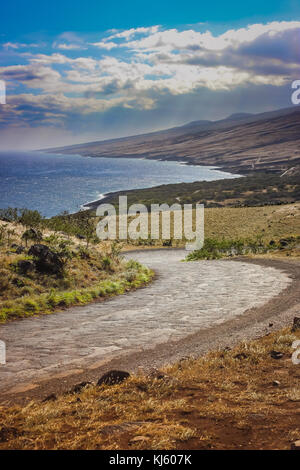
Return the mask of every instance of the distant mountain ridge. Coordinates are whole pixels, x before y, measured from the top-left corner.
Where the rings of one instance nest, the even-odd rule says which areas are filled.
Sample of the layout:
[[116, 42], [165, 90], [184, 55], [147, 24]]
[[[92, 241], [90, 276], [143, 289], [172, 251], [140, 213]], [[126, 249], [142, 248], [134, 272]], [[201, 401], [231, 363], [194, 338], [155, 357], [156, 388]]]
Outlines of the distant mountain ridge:
[[184, 127], [184, 128], [197, 126], [201, 127], [214, 125], [215, 123], [219, 123], [227, 121], [233, 121], [242, 120], [254, 116], [253, 114], [249, 113], [235, 113], [225, 118], [217, 121], [203, 120], [199, 120], [190, 122], [182, 126], [176, 127], [177, 129], [180, 127]]
[[257, 114], [241, 113], [236, 113], [224, 119], [216, 121], [203, 120], [190, 122], [182, 126], [150, 133], [122, 138], [113, 139], [50, 149], [46, 149], [62, 153], [77, 153], [83, 156], [102, 157], [130, 157], [185, 161], [189, 163], [216, 166], [228, 171], [238, 173], [247, 173], [255, 171], [283, 172], [296, 165], [300, 165], [300, 107], [295, 107]]

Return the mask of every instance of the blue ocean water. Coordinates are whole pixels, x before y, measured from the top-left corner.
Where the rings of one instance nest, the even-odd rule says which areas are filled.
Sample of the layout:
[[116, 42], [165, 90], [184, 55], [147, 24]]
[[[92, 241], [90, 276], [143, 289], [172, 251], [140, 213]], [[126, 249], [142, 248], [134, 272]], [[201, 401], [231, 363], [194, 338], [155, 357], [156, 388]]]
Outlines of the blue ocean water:
[[236, 177], [227, 173], [208, 167], [184, 165], [176, 162], [171, 162], [129, 158], [120, 159], [108, 158], [96, 158], [82, 157], [78, 155], [62, 155], [37, 152], [0, 152], [0, 208], [13, 207], [35, 209], [40, 211], [44, 216], [49, 217], [60, 213], [65, 210], [72, 212], [78, 211], [84, 203], [99, 199], [102, 194], [113, 191], [150, 187], [162, 184], [199, 181], [205, 181]]

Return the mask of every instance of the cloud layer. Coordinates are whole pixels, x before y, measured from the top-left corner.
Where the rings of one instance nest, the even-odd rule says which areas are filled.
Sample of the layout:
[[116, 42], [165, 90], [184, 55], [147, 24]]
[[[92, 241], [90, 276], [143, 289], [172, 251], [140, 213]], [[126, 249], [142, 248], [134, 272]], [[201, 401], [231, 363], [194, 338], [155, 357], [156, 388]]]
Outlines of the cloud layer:
[[[8, 93], [6, 106], [1, 108], [0, 127], [11, 136], [11, 128], [51, 128], [51, 136], [54, 129], [65, 130], [69, 140], [71, 131], [83, 136], [89, 131], [101, 138], [112, 136], [106, 130], [117, 120], [120, 126], [119, 134], [141, 132], [160, 125], [166, 127], [174, 122], [174, 110], [178, 104], [184, 112], [177, 109], [175, 121], [182, 122], [185, 118], [185, 106], [193, 100], [198, 105], [209, 102], [208, 97], [220, 96], [220, 106], [231, 96], [233, 100], [240, 99], [242, 90], [243, 109], [238, 105], [235, 110], [243, 111], [247, 102], [247, 91], [253, 101], [253, 89], [257, 89], [257, 110], [260, 110], [262, 90], [268, 91], [270, 99], [265, 100], [265, 106], [275, 108], [282, 105], [282, 93], [299, 74], [300, 44], [300, 21], [279, 21], [266, 24], [254, 24], [244, 28], [228, 30], [218, 35], [214, 34], [209, 30], [198, 31], [194, 29], [164, 29], [159, 26], [134, 28], [124, 31], [109, 31], [98, 38], [79, 37], [73, 33], [64, 33], [48, 44], [34, 44], [3, 42], [0, 54], [3, 64], [0, 68], [0, 78], [6, 81]], [[201, 109], [196, 116], [196, 110], [191, 111], [191, 119], [209, 117], [204, 115], [205, 109]], [[216, 117], [222, 114], [215, 99], [211, 99]], [[121, 118], [131, 118], [132, 127], [122, 124]], [[152, 127], [149, 122], [149, 116], [154, 119]], [[272, 103], [275, 95], [279, 98]], [[248, 105], [253, 108], [253, 102]]]

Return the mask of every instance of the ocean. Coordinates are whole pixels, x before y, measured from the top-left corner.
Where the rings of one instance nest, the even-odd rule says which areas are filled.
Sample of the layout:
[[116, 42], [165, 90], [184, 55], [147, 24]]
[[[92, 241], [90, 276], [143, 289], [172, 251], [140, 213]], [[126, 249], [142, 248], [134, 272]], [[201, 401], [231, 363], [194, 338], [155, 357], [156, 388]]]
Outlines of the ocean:
[[220, 171], [212, 167], [196, 166], [187, 165], [176, 162], [128, 158], [100, 158], [82, 157], [78, 155], [70, 155], [52, 154], [40, 152], [2, 152], [0, 154], [0, 208], [15, 207], [21, 208], [36, 209], [46, 217], [57, 215], [63, 211], [76, 212], [86, 203], [99, 199], [106, 193], [115, 191], [151, 187], [163, 184], [199, 181], [203, 180], [207, 181], [228, 178], [233, 178], [237, 176]]

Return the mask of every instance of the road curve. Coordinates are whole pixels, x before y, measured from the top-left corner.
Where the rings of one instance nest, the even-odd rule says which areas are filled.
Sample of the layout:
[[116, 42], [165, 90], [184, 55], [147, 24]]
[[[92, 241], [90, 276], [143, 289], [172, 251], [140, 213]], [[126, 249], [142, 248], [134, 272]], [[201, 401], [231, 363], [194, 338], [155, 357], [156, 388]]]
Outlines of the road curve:
[[224, 260], [192, 262], [181, 262], [187, 253], [183, 250], [154, 250], [133, 253], [127, 256], [138, 260], [154, 269], [157, 274], [157, 279], [147, 287], [125, 295], [115, 297], [107, 301], [73, 308], [47, 316], [25, 319], [0, 326], [0, 339], [6, 342], [7, 354], [7, 364], [0, 367], [0, 395], [4, 396], [28, 391], [52, 378], [63, 378], [69, 375], [80, 374], [85, 370], [92, 370], [113, 359], [134, 352], [148, 349], [162, 343], [180, 340], [200, 330], [220, 324], [241, 315], [248, 309], [260, 307], [282, 291], [292, 282], [287, 272], [268, 266], [262, 266], [250, 263]]

